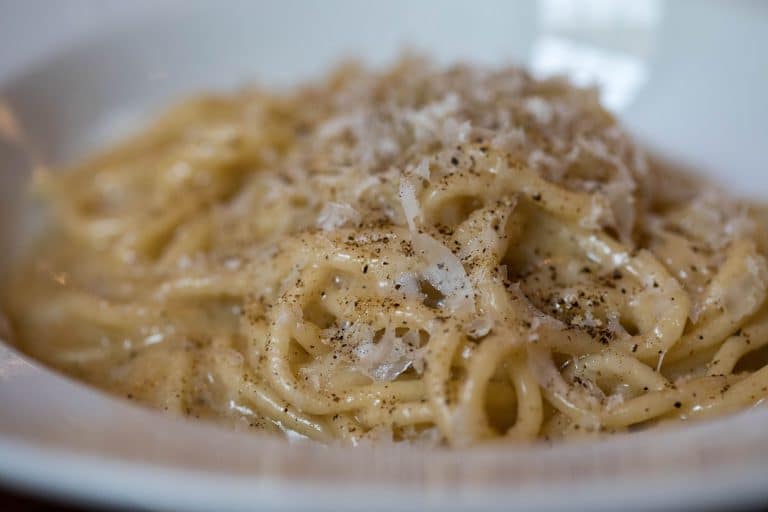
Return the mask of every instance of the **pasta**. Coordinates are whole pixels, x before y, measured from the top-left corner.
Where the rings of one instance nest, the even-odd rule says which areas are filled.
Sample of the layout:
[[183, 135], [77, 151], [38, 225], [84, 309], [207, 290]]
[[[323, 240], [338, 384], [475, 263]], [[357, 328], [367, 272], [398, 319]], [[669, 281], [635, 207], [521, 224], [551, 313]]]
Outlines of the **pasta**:
[[730, 413], [760, 404], [768, 394], [768, 342], [766, 209], [726, 197], [710, 185], [649, 160], [598, 101], [596, 90], [574, 88], [562, 79], [537, 80], [518, 68], [490, 70], [463, 65], [442, 69], [420, 58], [405, 58], [388, 70], [372, 72], [350, 63], [322, 80], [284, 93], [252, 88], [228, 95], [198, 97], [173, 108], [139, 135], [65, 172], [36, 171], [33, 186], [52, 212], [50, 227], [13, 276], [2, 300], [18, 347], [53, 367], [114, 394], [174, 413], [226, 423], [234, 428], [296, 435], [325, 442], [387, 440], [466, 446], [488, 441], [516, 443], [607, 435]]

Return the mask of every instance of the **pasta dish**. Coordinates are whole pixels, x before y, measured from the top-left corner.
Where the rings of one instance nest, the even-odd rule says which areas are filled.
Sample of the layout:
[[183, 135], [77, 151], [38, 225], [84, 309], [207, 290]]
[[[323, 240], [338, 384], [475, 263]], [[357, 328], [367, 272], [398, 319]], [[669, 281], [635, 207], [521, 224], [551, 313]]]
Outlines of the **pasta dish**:
[[207, 95], [179, 104], [135, 137], [65, 172], [35, 171], [33, 186], [50, 210], [50, 225], [12, 276], [2, 298], [16, 346], [56, 369], [119, 396], [180, 415], [222, 422], [234, 428], [351, 443], [381, 439], [462, 447], [488, 441], [526, 442], [608, 435], [716, 416], [757, 406], [768, 396], [768, 283], [766, 209], [730, 198], [702, 180], [664, 169], [649, 159], [599, 103], [596, 90], [575, 88], [562, 79], [537, 80], [519, 68], [492, 70], [463, 65], [442, 69], [423, 59], [407, 58], [378, 73], [348, 63], [321, 80], [287, 91], [250, 88], [227, 95]]

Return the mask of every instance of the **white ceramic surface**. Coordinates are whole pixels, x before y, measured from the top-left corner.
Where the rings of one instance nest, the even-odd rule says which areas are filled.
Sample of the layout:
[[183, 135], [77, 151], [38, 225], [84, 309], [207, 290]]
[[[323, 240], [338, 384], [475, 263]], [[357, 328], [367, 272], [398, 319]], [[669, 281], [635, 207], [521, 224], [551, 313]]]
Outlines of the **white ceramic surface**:
[[[442, 61], [469, 59], [491, 63], [522, 62], [540, 73], [567, 72], [578, 82], [599, 81], [604, 87], [604, 98], [642, 140], [668, 157], [719, 178], [731, 189], [757, 197], [768, 197], [765, 157], [768, 152], [768, 5], [757, 1], [727, 2], [568, 0], [458, 2], [254, 1], [208, 3], [90, 1], [86, 0], [17, 2], [0, 0], [0, 269], [18, 252], [21, 230], [30, 229], [21, 191], [33, 163], [62, 163], [131, 128], [151, 110], [181, 95], [205, 89], [224, 89], [253, 80], [280, 85], [316, 75], [344, 56], [357, 56], [378, 66], [405, 48], [424, 49]], [[747, 503], [768, 497], [768, 411], [762, 409], [681, 430], [645, 433], [601, 443], [430, 453], [407, 447], [363, 447], [353, 450], [295, 445], [170, 418], [103, 395], [50, 372], [0, 343], [0, 480], [43, 493], [59, 493], [72, 499], [174, 510], [314, 509], [457, 510], [471, 505], [488, 509], [653, 509]]]

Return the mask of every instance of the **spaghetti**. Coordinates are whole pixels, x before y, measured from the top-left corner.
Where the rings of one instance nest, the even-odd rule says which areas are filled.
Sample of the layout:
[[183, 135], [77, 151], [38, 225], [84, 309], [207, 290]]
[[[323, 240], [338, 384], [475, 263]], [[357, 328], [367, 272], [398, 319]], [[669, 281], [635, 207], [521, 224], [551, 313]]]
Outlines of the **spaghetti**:
[[461, 65], [443, 71], [422, 60], [408, 58], [379, 74], [348, 64], [323, 81], [283, 94], [258, 89], [194, 99], [173, 109], [138, 136], [65, 173], [36, 172], [34, 185], [54, 211], [52, 226], [15, 275], [4, 300], [19, 348], [52, 366], [110, 392], [174, 413], [226, 422], [238, 428], [294, 433], [323, 441], [381, 438], [465, 446], [488, 440], [517, 442], [608, 434], [737, 411], [760, 403], [768, 394], [768, 367], [764, 366], [768, 333], [765, 210], [727, 199], [707, 185], [651, 166], [590, 89], [576, 89], [560, 79], [536, 80], [520, 69], [490, 71]]

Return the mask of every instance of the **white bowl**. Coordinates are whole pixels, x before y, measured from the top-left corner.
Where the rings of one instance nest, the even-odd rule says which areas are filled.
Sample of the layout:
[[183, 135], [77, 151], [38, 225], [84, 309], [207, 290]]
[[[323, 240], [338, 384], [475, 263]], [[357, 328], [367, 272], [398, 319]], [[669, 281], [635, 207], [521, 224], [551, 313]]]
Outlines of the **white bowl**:
[[[201, 89], [228, 88], [253, 80], [280, 85], [318, 74], [342, 57], [355, 56], [379, 65], [408, 47], [426, 50], [441, 61], [464, 59], [491, 63], [520, 62], [540, 73], [567, 72], [578, 82], [596, 80], [604, 86], [604, 98], [641, 140], [668, 157], [720, 179], [734, 191], [768, 198], [768, 180], [764, 173], [768, 129], [768, 7], [758, 2], [587, 1], [553, 0], [534, 2], [251, 2], [215, 4], [166, 3], [158, 9], [147, 0], [127, 3], [72, 0], [60, 14], [44, 3], [0, 4], [0, 147], [0, 268], [19, 252], [22, 233], [30, 229], [21, 191], [32, 163], [62, 163], [126, 131], [160, 105]], [[651, 509], [746, 504], [768, 497], [768, 411], [761, 408], [728, 418], [675, 430], [639, 433], [598, 443], [432, 452], [401, 446], [364, 447], [353, 450], [294, 444], [167, 417], [108, 396], [60, 376], [0, 343], [0, 480], [43, 493], [58, 493], [77, 500], [161, 509], [215, 510], [278, 509], [351, 510], [359, 508], [388, 510], [529, 509]]]

